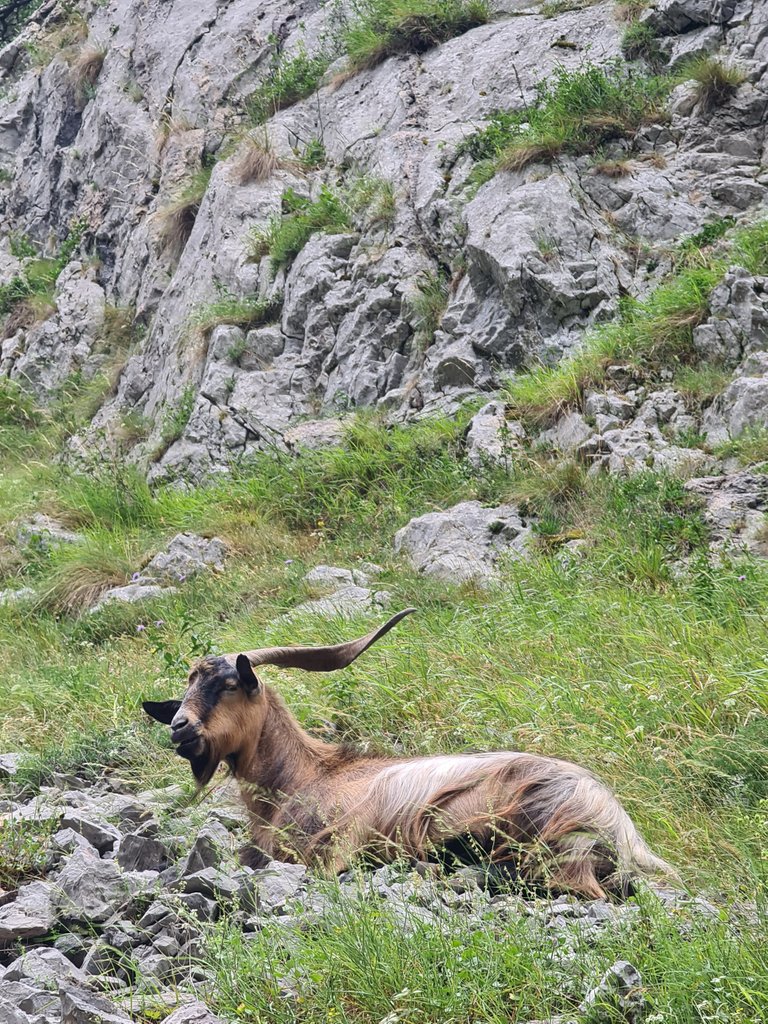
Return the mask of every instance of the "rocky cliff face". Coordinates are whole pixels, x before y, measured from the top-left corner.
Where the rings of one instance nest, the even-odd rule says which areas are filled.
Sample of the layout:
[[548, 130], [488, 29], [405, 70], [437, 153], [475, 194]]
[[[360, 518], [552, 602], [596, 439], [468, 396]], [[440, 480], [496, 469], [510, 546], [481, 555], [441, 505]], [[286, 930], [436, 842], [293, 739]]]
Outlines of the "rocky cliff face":
[[[294, 420], [334, 416], [356, 407], [382, 407], [398, 418], [453, 408], [468, 395], [496, 390], [501, 380], [525, 365], [554, 362], [579, 346], [587, 328], [615, 316], [621, 296], [643, 296], [668, 267], [671, 246], [719, 218], [755, 219], [767, 192], [765, 113], [768, 108], [768, 12], [759, 0], [661, 0], [640, 8], [640, 21], [655, 38], [655, 59], [672, 70], [692, 55], [715, 52], [737, 63], [746, 78], [725, 103], [711, 109], [685, 83], [672, 90], [664, 115], [604, 147], [601, 160], [625, 162], [619, 178], [599, 168], [594, 154], [567, 155], [496, 174], [479, 186], [465, 142], [496, 111], [527, 111], [554, 70], [622, 59], [622, 26], [613, 2], [537, 5], [511, 0], [495, 3], [491, 20], [422, 53], [398, 56], [353, 75], [337, 75], [344, 62], [332, 64], [317, 92], [269, 117], [255, 139], [269, 150], [273, 173], [248, 181], [243, 169], [247, 104], [274, 65], [276, 47], [288, 57], [333, 46], [340, 10], [317, 2], [112, 0], [68, 6], [46, 2], [1, 53], [0, 160], [3, 169], [1, 283], [10, 282], [30, 256], [7, 240], [24, 236], [38, 252], [55, 256], [76, 228], [80, 240], [56, 281], [55, 312], [38, 322], [9, 325], [0, 370], [47, 400], [75, 371], [87, 377], [111, 357], [103, 340], [112, 307], [131, 307], [142, 333], [78, 449], [124, 439], [126, 417], [143, 425], [131, 438], [131, 458], [146, 466], [153, 480], [220, 469], [250, 450], [285, 444]], [[248, 235], [285, 209], [284, 195], [316, 199], [324, 185], [346, 195], [361, 183], [378, 196], [379, 211], [354, 212], [335, 233], [316, 232], [287, 267], [255, 254]], [[746, 369], [707, 415], [706, 432], [720, 436], [764, 419], [765, 365]], [[739, 316], [766, 323], [761, 282], [727, 282], [707, 337], [715, 346], [718, 322], [733, 313], [733, 288], [743, 292]], [[271, 310], [262, 325], [200, 325], [200, 311], [223, 298]], [[436, 329], [425, 330], [422, 296], [431, 285], [440, 295]], [[169, 212], [194, 182], [200, 193], [170, 234]], [[751, 347], [737, 344], [730, 361], [735, 366]], [[305, 155], [311, 147], [324, 156], [313, 164]]]

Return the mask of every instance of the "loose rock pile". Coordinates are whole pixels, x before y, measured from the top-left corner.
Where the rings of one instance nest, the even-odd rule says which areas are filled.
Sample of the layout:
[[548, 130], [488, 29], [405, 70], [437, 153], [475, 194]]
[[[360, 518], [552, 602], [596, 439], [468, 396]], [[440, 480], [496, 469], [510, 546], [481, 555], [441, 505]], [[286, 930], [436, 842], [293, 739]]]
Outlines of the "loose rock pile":
[[[598, 938], [605, 929], [633, 928], [641, 908], [563, 897], [553, 900], [529, 900], [492, 887], [493, 878], [479, 868], [465, 868], [439, 880], [429, 864], [391, 865], [368, 874], [342, 873], [336, 885], [314, 877], [301, 865], [272, 862], [260, 871], [238, 866], [234, 849], [243, 838], [241, 811], [226, 792], [201, 823], [179, 805], [179, 787], [136, 794], [108, 775], [91, 786], [66, 775], [28, 801], [3, 800], [2, 820], [37, 823], [46, 834], [47, 870], [45, 877], [20, 885], [16, 892], [0, 893], [0, 1021], [16, 1024], [129, 1024], [129, 1010], [143, 999], [176, 1010], [166, 1019], [173, 1024], [212, 1024], [216, 1019], [200, 1000], [211, 996], [211, 980], [204, 959], [205, 927], [226, 913], [248, 934], [275, 927], [283, 936], [333, 915], [340, 900], [380, 900], [405, 933], [432, 926], [445, 929], [459, 914], [463, 927], [503, 931], [505, 921], [525, 919], [556, 937], [557, 955], [567, 961], [578, 943]], [[641, 1020], [643, 1005], [640, 977], [630, 964], [617, 962], [584, 1001], [584, 1007], [608, 1000], [630, 1023]], [[705, 900], [691, 902], [683, 893], [658, 889], [659, 898], [677, 912], [684, 904], [697, 913], [717, 913]], [[286, 984], [285, 998], [295, 998], [295, 988]]]

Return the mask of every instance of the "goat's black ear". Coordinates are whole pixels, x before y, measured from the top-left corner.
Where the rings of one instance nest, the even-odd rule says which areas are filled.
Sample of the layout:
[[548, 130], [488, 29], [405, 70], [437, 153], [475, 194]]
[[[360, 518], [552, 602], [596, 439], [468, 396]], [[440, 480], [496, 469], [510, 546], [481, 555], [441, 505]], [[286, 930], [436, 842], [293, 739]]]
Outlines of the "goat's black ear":
[[142, 705], [144, 710], [148, 715], [162, 724], [169, 725], [182, 704], [180, 700], [168, 700], [159, 702], [151, 701], [144, 701]]
[[260, 682], [255, 674], [248, 658], [245, 654], [238, 654], [236, 661], [236, 668], [241, 685], [250, 693], [257, 693], [260, 686]]

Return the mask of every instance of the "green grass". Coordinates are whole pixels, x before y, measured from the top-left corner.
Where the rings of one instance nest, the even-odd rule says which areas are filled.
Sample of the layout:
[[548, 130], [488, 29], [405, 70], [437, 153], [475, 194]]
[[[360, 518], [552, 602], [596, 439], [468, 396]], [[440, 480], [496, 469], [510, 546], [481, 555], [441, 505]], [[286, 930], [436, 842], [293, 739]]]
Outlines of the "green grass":
[[726, 63], [711, 55], [704, 55], [692, 59], [684, 63], [675, 76], [679, 82], [694, 80], [697, 99], [708, 111], [726, 103], [740, 85], [747, 81], [747, 74], [735, 65]]
[[735, 458], [743, 465], [749, 465], [768, 462], [768, 429], [762, 428], [752, 428], [743, 432], [739, 437], [730, 439], [715, 446], [714, 451], [719, 458]]
[[55, 285], [57, 277], [74, 255], [82, 240], [86, 225], [80, 221], [75, 221], [71, 225], [67, 235], [61, 243], [54, 258], [37, 256], [33, 246], [25, 239], [12, 240], [11, 248], [17, 256], [27, 260], [21, 272], [0, 288], [0, 318], [5, 318], [4, 325], [5, 336], [9, 336], [20, 327], [26, 327], [55, 313]]
[[449, 282], [444, 272], [425, 272], [417, 282], [416, 290], [409, 300], [409, 304], [415, 316], [415, 326], [421, 347], [426, 349], [433, 340], [449, 301]]
[[267, 323], [273, 322], [278, 315], [282, 304], [281, 300], [270, 299], [254, 296], [240, 299], [227, 295], [213, 302], [198, 306], [190, 316], [190, 325], [207, 336], [216, 326], [229, 325], [237, 326], [246, 331]]
[[[247, 1022], [377, 1022], [394, 1019], [429, 1024], [456, 1022], [502, 1024], [562, 1015], [562, 1020], [626, 1021], [608, 995], [587, 1014], [578, 1013], [579, 1003], [617, 959], [628, 959], [641, 973], [648, 1020], [692, 1024], [708, 1020], [739, 1024], [765, 1019], [768, 996], [765, 983], [767, 956], [758, 934], [749, 930], [742, 936], [722, 920], [709, 923], [684, 911], [671, 918], [649, 897], [641, 898], [636, 919], [617, 929], [607, 929], [592, 942], [576, 922], [561, 922], [556, 942], [543, 922], [512, 913], [501, 919], [486, 911], [480, 927], [467, 915], [448, 910], [432, 925], [419, 922], [416, 908], [406, 911], [407, 927], [383, 902], [364, 895], [342, 896], [331, 887], [323, 891], [331, 906], [322, 920], [287, 936], [285, 927], [273, 922], [245, 940], [236, 923], [226, 920], [213, 929], [206, 946], [214, 972], [206, 996], [224, 1017]], [[293, 999], [280, 994], [280, 982], [293, 986]]]
[[[452, 417], [389, 428], [372, 415], [354, 418], [340, 447], [294, 456], [259, 455], [204, 486], [151, 488], [118, 461], [81, 474], [52, 461], [60, 436], [49, 420], [29, 429], [38, 441], [32, 457], [12, 448], [0, 475], [0, 534], [12, 535], [18, 518], [45, 510], [84, 534], [83, 544], [0, 564], [3, 586], [31, 585], [41, 598], [30, 608], [0, 607], [0, 647], [11, 667], [0, 696], [0, 748], [29, 754], [18, 781], [28, 792], [63, 771], [93, 777], [106, 765], [141, 789], [178, 780], [189, 791], [189, 772], [140, 709], [141, 700], [181, 695], [189, 658], [270, 644], [336, 642], [370, 628], [377, 615], [353, 620], [279, 617], [310, 596], [302, 576], [317, 563], [351, 566], [372, 559], [384, 568], [379, 586], [393, 593], [393, 608], [415, 605], [419, 611], [348, 669], [328, 675], [272, 670], [266, 676], [309, 729], [334, 727], [336, 737], [402, 754], [514, 748], [563, 757], [588, 766], [612, 785], [655, 849], [677, 866], [686, 882], [724, 906], [720, 920], [665, 913], [641, 893], [636, 924], [608, 930], [592, 944], [575, 920], [570, 943], [534, 917], [516, 915], [472, 929], [469, 916], [457, 912], [409, 932], [374, 900], [341, 895], [328, 883], [329, 916], [295, 930], [277, 918], [245, 940], [239, 922], [227, 917], [205, 934], [206, 997], [225, 1019], [378, 1024], [396, 1010], [402, 1022], [527, 1021], [558, 1013], [571, 1018], [584, 994], [616, 959], [629, 959], [641, 971], [650, 1018], [682, 1024], [749, 1024], [766, 1016], [764, 919], [748, 922], [765, 904], [768, 779], [767, 566], [757, 558], [710, 559], [701, 506], [678, 480], [649, 472], [626, 480], [588, 476], [580, 466], [541, 454], [517, 456], [510, 472], [474, 473], [463, 455], [469, 408]], [[500, 584], [486, 591], [433, 584], [393, 557], [392, 537], [411, 517], [473, 497], [491, 503], [512, 500], [540, 523], [530, 561], [502, 562]], [[111, 573], [125, 579], [181, 529], [223, 537], [230, 547], [226, 571], [186, 581], [175, 594], [151, 605], [110, 606], [93, 616], [80, 611]], [[28, 878], [38, 870], [41, 837], [33, 828], [28, 835], [0, 833], [0, 858]], [[0, 418], [0, 438], [22, 428], [38, 411], [11, 394]], [[764, 233], [759, 225], [729, 243], [760, 266]], [[295, 977], [299, 998], [285, 1001], [277, 991], [282, 977]], [[561, 543], [577, 535], [587, 542], [579, 557], [565, 557]]]
[[391, 56], [412, 53], [422, 53], [491, 19], [491, 6], [484, 0], [396, 0], [354, 0], [351, 17], [343, 32], [343, 43], [350, 71], [355, 72], [375, 67]]
[[315, 199], [299, 195], [290, 187], [282, 195], [282, 213], [273, 215], [264, 225], [257, 226], [249, 233], [247, 245], [250, 258], [255, 260], [269, 254], [273, 269], [288, 267], [313, 235], [318, 232], [333, 234], [347, 232], [355, 228], [368, 229], [378, 226], [390, 226], [395, 217], [395, 195], [392, 183], [384, 179], [366, 175], [355, 177], [344, 188], [334, 189], [323, 183]]
[[563, 153], [582, 153], [595, 151], [609, 139], [633, 134], [641, 125], [657, 118], [662, 113], [663, 103], [670, 86], [666, 79], [644, 75], [615, 60], [601, 66], [587, 60], [579, 69], [570, 70], [562, 66], [556, 67], [550, 80], [539, 83], [535, 101], [527, 108], [511, 112], [495, 112], [485, 127], [467, 138], [458, 151], [469, 154], [474, 160], [489, 161], [491, 170], [518, 170], [535, 161], [550, 160]]
[[265, 77], [248, 99], [246, 106], [251, 123], [261, 125], [277, 112], [312, 94], [318, 87], [323, 76], [334, 59], [333, 54], [323, 51], [310, 55], [302, 43], [290, 56], [274, 48], [270, 67]]
[[664, 57], [655, 31], [651, 25], [637, 21], [630, 21], [622, 36], [621, 44], [622, 52], [628, 60], [642, 60], [654, 67], [664, 62]]
[[740, 229], [720, 248], [699, 249], [699, 259], [692, 259], [690, 246], [681, 269], [658, 287], [642, 302], [626, 302], [617, 320], [590, 333], [579, 352], [554, 367], [535, 367], [508, 383], [506, 393], [517, 414], [532, 425], [551, 423], [565, 408], [579, 408], [586, 389], [604, 384], [606, 366], [618, 362], [631, 362], [653, 381], [661, 368], [671, 368], [682, 381], [683, 388], [704, 398], [707, 391], [725, 380], [719, 367], [701, 367], [693, 342], [693, 329], [707, 317], [709, 293], [721, 278], [728, 260], [745, 266], [753, 273], [762, 273], [768, 264], [768, 224], [761, 222], [751, 227]]

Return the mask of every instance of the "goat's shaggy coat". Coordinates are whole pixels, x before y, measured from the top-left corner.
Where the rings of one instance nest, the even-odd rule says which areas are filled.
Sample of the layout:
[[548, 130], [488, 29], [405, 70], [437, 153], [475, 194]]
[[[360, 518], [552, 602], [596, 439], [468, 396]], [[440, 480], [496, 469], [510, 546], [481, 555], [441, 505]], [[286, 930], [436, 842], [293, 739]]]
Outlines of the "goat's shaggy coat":
[[610, 892], [624, 892], [633, 874], [672, 870], [651, 852], [614, 795], [587, 770], [563, 760], [517, 752], [447, 755], [396, 759], [362, 754], [312, 737], [304, 731], [279, 696], [256, 678], [252, 667], [267, 663], [322, 672], [346, 666], [409, 612], [401, 612], [378, 630], [356, 641], [329, 648], [275, 648], [204, 660], [193, 669], [183, 701], [145, 702], [147, 713], [172, 727], [172, 738], [202, 785], [209, 781], [219, 763], [226, 760], [238, 780], [251, 819], [253, 846], [247, 860], [253, 867], [272, 858], [342, 869], [359, 853], [384, 861], [403, 855], [426, 859], [482, 855], [527, 882], [596, 899]]

